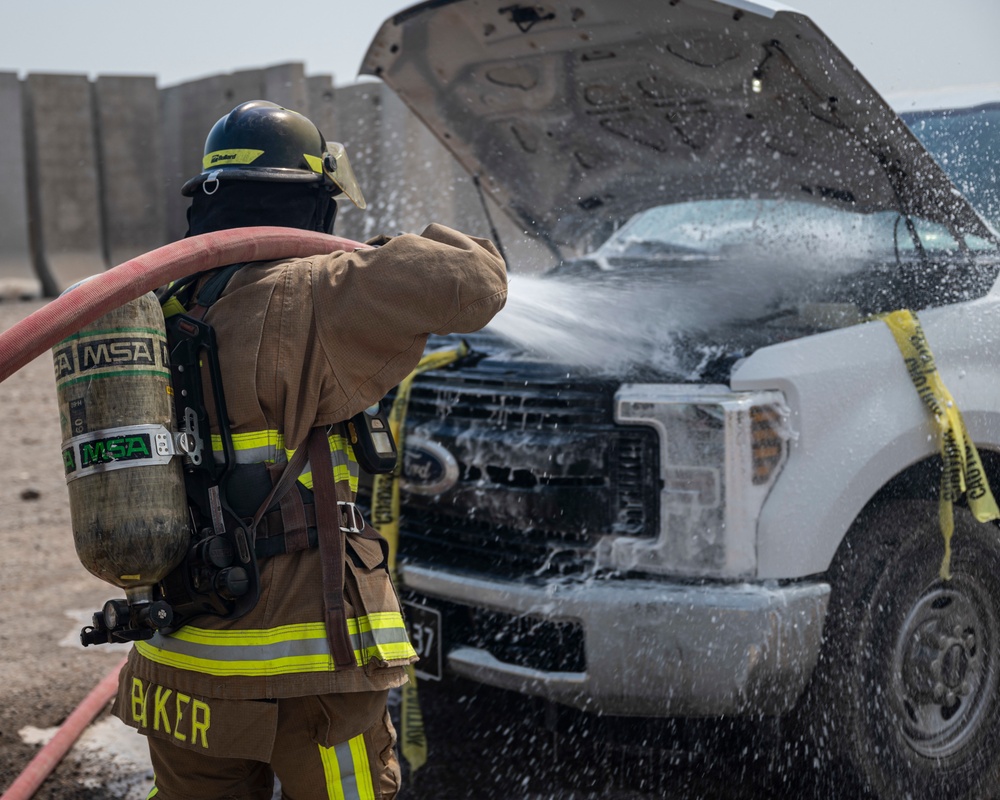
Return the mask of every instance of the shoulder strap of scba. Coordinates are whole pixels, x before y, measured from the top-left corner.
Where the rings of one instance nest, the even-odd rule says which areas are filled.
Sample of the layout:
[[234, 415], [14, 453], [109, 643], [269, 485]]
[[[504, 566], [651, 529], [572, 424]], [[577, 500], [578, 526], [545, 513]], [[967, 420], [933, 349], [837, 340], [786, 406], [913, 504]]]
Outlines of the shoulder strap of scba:
[[[201, 319], [207, 311], [222, 295], [235, 273], [247, 265], [245, 263], [237, 263], [206, 272], [198, 273], [170, 284], [162, 290], [158, 296], [166, 319], [179, 314], [186, 314]], [[206, 278], [192, 304], [191, 298], [198, 283], [202, 278]]]
[[[193, 444], [184, 459], [184, 482], [192, 520], [192, 541], [184, 561], [162, 582], [161, 590], [174, 612], [174, 629], [200, 613], [237, 619], [253, 608], [259, 598], [259, 578], [253, 526], [233, 512], [227, 502], [224, 486], [235, 463], [235, 450], [228, 420], [214, 330], [203, 318], [205, 312], [221, 295], [232, 276], [244, 264], [237, 264], [198, 274], [168, 287], [159, 294], [164, 313], [178, 430]], [[222, 460], [218, 463], [213, 452], [208, 403], [212, 402], [222, 447]], [[201, 283], [192, 314], [184, 306]], [[203, 386], [202, 366], [209, 375], [210, 386]]]

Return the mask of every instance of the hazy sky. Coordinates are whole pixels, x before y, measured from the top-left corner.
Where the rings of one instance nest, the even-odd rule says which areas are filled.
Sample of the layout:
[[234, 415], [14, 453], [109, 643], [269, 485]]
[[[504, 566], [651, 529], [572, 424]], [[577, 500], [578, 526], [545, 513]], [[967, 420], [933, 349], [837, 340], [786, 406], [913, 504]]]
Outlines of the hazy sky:
[[[243, 0], [239, 4], [207, 3], [202, 0], [172, 0], [155, 4], [124, 0], [39, 0], [4, 4], [7, 10], [0, 32], [0, 71], [105, 74], [153, 74], [163, 87], [208, 75], [292, 61], [304, 61], [308, 74], [333, 73], [337, 85], [354, 82], [367, 46], [383, 20], [410, 4], [396, 0], [279, 0]], [[786, 3], [811, 16], [878, 90], [886, 95], [969, 84], [1000, 84], [1000, 0], [792, 0]], [[566, 0], [539, 0], [555, 4]]]

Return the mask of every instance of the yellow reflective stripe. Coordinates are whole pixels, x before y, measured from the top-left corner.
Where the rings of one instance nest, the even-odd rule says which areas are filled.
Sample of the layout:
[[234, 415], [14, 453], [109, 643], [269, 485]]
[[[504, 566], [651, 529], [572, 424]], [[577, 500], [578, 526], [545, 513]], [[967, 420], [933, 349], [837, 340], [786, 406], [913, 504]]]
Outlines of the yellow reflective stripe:
[[[204, 629], [189, 625], [183, 627], [169, 637], [162, 637], [165, 641], [180, 642], [203, 647], [256, 648], [269, 647], [286, 643], [312, 640], [325, 641], [326, 631], [324, 622], [315, 622], [286, 625], [268, 629], [224, 630]], [[378, 631], [391, 631], [406, 632], [401, 613], [395, 611], [384, 611], [347, 619], [348, 634], [354, 637]], [[382, 635], [380, 645], [394, 641]]]
[[363, 733], [349, 740], [348, 744], [354, 768], [355, 788], [359, 800], [374, 800], [375, 797], [370, 764]]
[[[234, 447], [237, 451], [268, 447], [284, 449], [284, 435], [279, 430], [270, 430], [254, 431], [232, 434]], [[328, 445], [332, 453], [338, 452], [353, 453], [353, 449], [345, 436], [341, 434], [332, 434], [328, 436]], [[213, 450], [222, 451], [222, 442], [220, 434], [212, 434]], [[286, 456], [294, 455], [295, 450], [285, 450]]]
[[[234, 434], [232, 435], [234, 446], [237, 450], [244, 449], [250, 449], [260, 447], [284, 448], [284, 439], [283, 434], [276, 430], [267, 430], [265, 431], [256, 431]], [[213, 436], [213, 447], [215, 440], [216, 436]]]
[[251, 163], [264, 153], [264, 150], [250, 149], [227, 149], [214, 151], [203, 156], [203, 169], [208, 169], [213, 166], [245, 165]]
[[[208, 645], [252, 647], [266, 646], [278, 643], [325, 637], [325, 624], [320, 622], [283, 625], [269, 629], [225, 630], [204, 629], [189, 625], [183, 627], [170, 636], [172, 640]], [[352, 618], [349, 623], [353, 622], [357, 624], [356, 620]]]
[[[349, 465], [334, 465], [333, 474], [335, 482], [350, 482], [350, 491], [356, 493], [358, 489], [359, 474], [356, 461]], [[311, 490], [313, 486], [312, 470], [308, 470], [300, 475], [299, 480], [304, 487]]]
[[304, 154], [302, 155], [312, 171], [321, 174], [323, 173], [323, 162], [322, 158], [308, 154]]
[[326, 784], [327, 795], [330, 800], [375, 800], [375, 795], [370, 763], [363, 733], [345, 742], [328, 748], [319, 745], [321, 761], [323, 765]]
[[307, 623], [268, 629], [222, 631], [186, 626], [170, 636], [155, 635], [152, 639], [136, 643], [138, 652], [149, 660], [169, 666], [220, 676], [246, 675], [257, 676], [280, 675], [301, 672], [325, 672], [334, 670], [334, 663], [330, 655], [324, 623]]
[[[347, 438], [339, 434], [335, 434], [328, 437], [335, 482], [349, 482], [351, 492], [357, 492], [359, 479], [359, 469], [354, 451]], [[313, 489], [313, 484], [311, 467], [308, 463], [299, 479], [307, 489]], [[289, 451], [289, 457], [294, 451]]]
[[397, 612], [388, 611], [374, 613], [357, 618], [349, 618], [347, 623], [348, 631], [355, 646], [355, 655], [360, 665], [366, 665], [373, 658], [388, 662], [412, 659], [416, 657], [416, 653], [409, 641], [401, 614]]
[[[284, 439], [283, 434], [276, 430], [267, 430], [233, 434], [232, 437], [237, 463], [253, 463], [266, 462], [273, 463], [284, 459]], [[218, 455], [223, 452], [222, 437], [218, 434], [212, 434], [212, 451]]]
[[369, 630], [379, 630], [391, 628], [396, 628], [402, 626], [402, 619], [400, 613], [393, 611], [386, 611], [384, 612], [376, 612], [357, 618], [350, 618], [348, 621], [348, 628], [350, 632]]
[[137, 643], [145, 646], [137, 648], [138, 652], [151, 661], [174, 668], [198, 672], [218, 677], [248, 676], [253, 677], [270, 677], [289, 674], [328, 672], [335, 671], [331, 656], [299, 657], [262, 661], [219, 661], [174, 653], [159, 649], [152, 651], [146, 642]]
[[[281, 626], [271, 629], [227, 630], [203, 629], [188, 625], [170, 636], [155, 634], [151, 639], [135, 643], [139, 653], [151, 661], [169, 666], [220, 676], [246, 675], [259, 676], [279, 675], [297, 672], [323, 672], [335, 670], [323, 622]], [[413, 659], [417, 655], [409, 642], [401, 614], [388, 611], [347, 619], [356, 664], [363, 666], [375, 658], [388, 662]]]
[[339, 761], [335, 747], [326, 748], [319, 744], [320, 756], [323, 766], [326, 783], [327, 796], [332, 800], [345, 800], [341, 779], [341, 775]]
[[[236, 464], [277, 463], [284, 463], [291, 459], [295, 451], [284, 449], [284, 435], [276, 430], [246, 432], [232, 435]], [[351, 492], [357, 492], [359, 477], [359, 469], [354, 451], [347, 438], [339, 433], [328, 436], [334, 480], [338, 482], [349, 482]], [[222, 438], [218, 433], [211, 436], [213, 452], [217, 461], [221, 461], [223, 456]], [[310, 464], [308, 462], [298, 480], [308, 489], [312, 489], [313, 483]]]
[[371, 646], [362, 651], [355, 650], [355, 655], [359, 660], [362, 666], [366, 665], [376, 656], [380, 661], [384, 661], [389, 663], [397, 661], [412, 660], [418, 655], [408, 641], [395, 643], [384, 643]]

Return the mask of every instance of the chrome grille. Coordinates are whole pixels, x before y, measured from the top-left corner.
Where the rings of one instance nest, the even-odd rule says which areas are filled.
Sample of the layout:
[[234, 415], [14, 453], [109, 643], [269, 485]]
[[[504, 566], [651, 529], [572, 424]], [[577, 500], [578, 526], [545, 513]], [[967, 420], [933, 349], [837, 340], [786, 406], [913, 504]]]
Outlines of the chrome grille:
[[[404, 490], [402, 496], [400, 557], [405, 560], [497, 575], [546, 577], [584, 573], [592, 564], [592, 546], [607, 533], [654, 537], [658, 527], [658, 443], [653, 429], [619, 427], [612, 423], [612, 400], [617, 383], [564, 378], [549, 365], [510, 363], [488, 359], [477, 364], [439, 370], [419, 377], [414, 383], [406, 419], [407, 441], [430, 441], [450, 453], [458, 464], [456, 483], [435, 496]], [[404, 487], [414, 478], [404, 470]]]

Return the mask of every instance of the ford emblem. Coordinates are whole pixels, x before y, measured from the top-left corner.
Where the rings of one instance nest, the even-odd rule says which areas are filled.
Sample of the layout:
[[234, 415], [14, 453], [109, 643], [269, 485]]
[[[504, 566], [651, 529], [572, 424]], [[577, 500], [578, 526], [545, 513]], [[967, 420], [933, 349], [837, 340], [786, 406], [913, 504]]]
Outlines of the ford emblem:
[[459, 476], [459, 466], [454, 456], [441, 444], [415, 436], [408, 436], [405, 442], [403, 468], [400, 480], [401, 488], [411, 493], [423, 495], [439, 495], [445, 493], [457, 484]]

